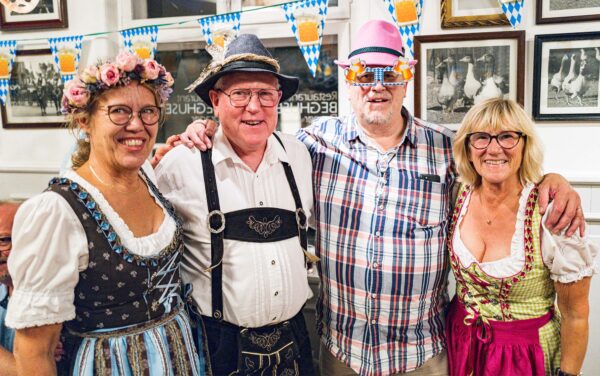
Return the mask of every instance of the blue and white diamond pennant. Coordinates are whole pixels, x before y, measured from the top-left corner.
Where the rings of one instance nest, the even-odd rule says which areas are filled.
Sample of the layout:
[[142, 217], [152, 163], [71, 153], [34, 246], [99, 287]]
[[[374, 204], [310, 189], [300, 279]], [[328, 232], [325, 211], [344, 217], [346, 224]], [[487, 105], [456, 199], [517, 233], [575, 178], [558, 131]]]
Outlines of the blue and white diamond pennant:
[[512, 27], [516, 29], [517, 25], [521, 23], [522, 19], [522, 12], [524, 4], [524, 0], [499, 0], [503, 13], [504, 13], [512, 26]]
[[0, 101], [5, 104], [7, 95], [9, 91], [10, 79], [13, 64], [16, 52], [16, 41], [12, 40], [2, 40], [0, 43]]
[[158, 26], [150, 26], [121, 30], [120, 32], [125, 49], [132, 52], [142, 59], [153, 59], [155, 55], [157, 47]]
[[[400, 32], [405, 48], [405, 52], [409, 51], [410, 57], [414, 57], [414, 36], [420, 32], [420, 23], [423, 7], [424, 0], [384, 0], [390, 13]], [[411, 13], [416, 7], [416, 19]]]
[[240, 19], [241, 15], [239, 11], [233, 13], [229, 13], [198, 19], [203, 34], [206, 39], [208, 45], [216, 44], [223, 48], [225, 47], [225, 39], [234, 38], [239, 34], [240, 26]]
[[74, 78], [78, 68], [81, 53], [83, 36], [81, 35], [77, 35], [75, 36], [70, 36], [54, 38], [49, 38], [48, 41], [53, 57], [55, 63], [61, 76], [61, 80], [65, 83]]
[[313, 76], [315, 77], [319, 59], [324, 26], [327, 15], [328, 4], [328, 0], [302, 0], [294, 3], [290, 3], [282, 5], [287, 20], [297, 41], [303, 55]]

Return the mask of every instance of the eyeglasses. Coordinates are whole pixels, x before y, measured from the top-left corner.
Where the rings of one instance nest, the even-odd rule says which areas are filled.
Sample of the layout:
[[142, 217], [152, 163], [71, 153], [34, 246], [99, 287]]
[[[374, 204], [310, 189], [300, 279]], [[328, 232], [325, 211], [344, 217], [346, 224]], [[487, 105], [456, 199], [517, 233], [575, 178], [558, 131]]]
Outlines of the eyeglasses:
[[[112, 105], [107, 107], [107, 114], [112, 123], [119, 126], [124, 126], [130, 122], [134, 115], [134, 111], [129, 106], [123, 105]], [[154, 106], [146, 106], [136, 113], [144, 125], [148, 126], [152, 126], [162, 121], [162, 111], [160, 107]]]
[[11, 236], [3, 236], [1, 237], [0, 238], [0, 250], [8, 250], [11, 248], [12, 242]]
[[229, 97], [230, 102], [233, 107], [244, 107], [249, 104], [253, 95], [257, 95], [257, 96], [262, 107], [273, 107], [277, 105], [281, 96], [281, 91], [273, 89], [260, 89], [254, 91], [250, 89], [236, 89], [232, 90], [228, 93], [220, 89], [216, 90]]
[[502, 149], [511, 149], [517, 146], [518, 142], [522, 137], [526, 137], [522, 132], [508, 131], [503, 131], [496, 135], [491, 135], [485, 132], [479, 132], [471, 133], [467, 135], [467, 139], [470, 145], [474, 148], [480, 150], [486, 149], [494, 138], [497, 142]]
[[353, 86], [376, 86], [379, 81], [384, 86], [404, 86], [406, 82], [403, 75], [396, 72], [393, 67], [367, 67], [362, 74], [357, 75], [354, 79]]

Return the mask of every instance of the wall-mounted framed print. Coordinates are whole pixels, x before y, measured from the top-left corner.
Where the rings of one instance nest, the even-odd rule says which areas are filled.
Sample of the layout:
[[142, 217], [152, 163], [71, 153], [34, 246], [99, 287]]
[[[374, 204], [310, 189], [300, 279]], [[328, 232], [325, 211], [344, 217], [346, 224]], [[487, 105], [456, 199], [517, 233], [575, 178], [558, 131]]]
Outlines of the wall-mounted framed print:
[[502, 11], [498, 0], [441, 0], [441, 24], [443, 28], [454, 28], [475, 27], [490, 26], [509, 25], [510, 23]]
[[65, 28], [68, 26], [67, 7], [67, 0], [20, 0], [3, 2], [8, 4], [0, 7], [0, 30], [25, 30], [38, 29]]
[[572, 120], [600, 120], [600, 97], [599, 93], [600, 59], [600, 32], [536, 35], [534, 47], [534, 70], [533, 103], [532, 110], [534, 119], [551, 121]]
[[415, 115], [421, 119], [435, 123], [447, 125], [456, 130], [468, 110], [475, 104], [488, 98], [497, 97], [510, 98], [523, 105], [524, 91], [525, 31], [509, 31], [507, 32], [455, 34], [415, 36], [415, 58], [419, 61], [415, 70]]
[[537, 0], [536, 9], [536, 24], [571, 22], [600, 20], [600, 0]]
[[61, 114], [61, 102], [63, 86], [50, 49], [38, 49], [36, 50], [17, 50], [15, 59], [11, 74], [10, 86], [5, 105], [1, 107], [3, 127], [16, 129], [39, 128], [55, 128], [63, 126], [66, 118]]

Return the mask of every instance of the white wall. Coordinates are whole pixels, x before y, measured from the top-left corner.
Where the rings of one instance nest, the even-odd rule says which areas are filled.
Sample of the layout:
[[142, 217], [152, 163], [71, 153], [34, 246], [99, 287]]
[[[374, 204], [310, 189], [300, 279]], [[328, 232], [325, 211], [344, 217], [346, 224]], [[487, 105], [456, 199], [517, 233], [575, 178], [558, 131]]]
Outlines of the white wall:
[[[590, 224], [589, 232], [600, 243], [600, 149], [597, 145], [600, 138], [600, 122], [571, 122], [551, 123], [537, 123], [546, 149], [545, 171], [559, 172], [570, 179], [582, 196], [584, 210]], [[65, 130], [9, 130], [0, 128], [0, 198], [13, 197], [28, 197], [43, 190], [49, 178], [57, 173], [72, 145], [74, 138]], [[68, 0], [69, 28], [31, 32], [0, 32], [0, 38], [44, 38], [77, 33], [86, 34], [111, 30], [117, 31], [121, 26], [118, 0]], [[526, 0], [524, 12], [524, 22], [517, 29], [527, 31], [525, 99], [525, 109], [531, 112], [533, 65], [533, 41], [536, 34], [595, 31], [600, 30], [600, 22], [535, 25], [535, 0]], [[345, 57], [351, 38], [365, 21], [376, 18], [391, 20], [382, 0], [351, 0], [351, 14], [350, 31], [339, 34], [343, 40], [339, 41], [340, 57]], [[426, 0], [422, 28], [422, 35], [449, 33], [506, 31], [511, 27], [442, 30], [440, 19], [440, 2], [436, 0]], [[102, 57], [113, 55], [117, 51], [117, 34], [113, 34], [91, 40], [84, 40], [83, 65]], [[600, 338], [592, 334], [584, 370], [587, 375], [600, 374]], [[593, 280], [591, 296], [591, 333], [600, 333], [600, 276]], [[194, 39], [200, 35], [198, 29], [183, 33], [177, 30], [160, 30], [159, 41], [164, 37], [177, 40], [177, 38]], [[268, 29], [282, 26], [277, 24], [265, 25], [242, 26], [245, 31], [257, 32], [264, 37]], [[48, 44], [39, 41], [19, 44], [19, 48], [45, 48]], [[342, 85], [340, 89], [340, 112], [349, 110]], [[405, 103], [409, 109], [413, 109], [412, 87]], [[335, 21], [341, 25], [345, 21]]]

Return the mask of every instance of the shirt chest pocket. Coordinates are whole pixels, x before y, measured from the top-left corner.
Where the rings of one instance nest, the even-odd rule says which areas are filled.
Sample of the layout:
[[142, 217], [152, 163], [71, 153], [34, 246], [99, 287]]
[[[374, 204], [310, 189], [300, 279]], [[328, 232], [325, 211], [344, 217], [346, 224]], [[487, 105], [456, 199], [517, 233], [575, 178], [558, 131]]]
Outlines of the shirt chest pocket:
[[400, 217], [405, 219], [408, 226], [423, 227], [434, 227], [438, 226], [446, 219], [449, 201], [449, 188], [445, 181], [445, 177], [436, 175], [427, 175], [415, 173], [401, 174], [400, 181], [400, 188], [397, 193], [399, 205], [398, 208]]

